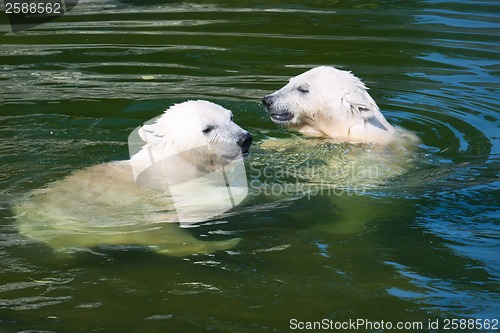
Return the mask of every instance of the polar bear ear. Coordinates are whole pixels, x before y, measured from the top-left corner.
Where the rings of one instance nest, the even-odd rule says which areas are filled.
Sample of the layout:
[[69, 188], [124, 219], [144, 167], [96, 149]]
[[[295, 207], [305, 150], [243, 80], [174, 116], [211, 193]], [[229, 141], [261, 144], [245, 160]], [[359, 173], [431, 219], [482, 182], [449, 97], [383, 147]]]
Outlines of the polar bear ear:
[[342, 99], [342, 104], [346, 111], [350, 112], [354, 115], [362, 118], [363, 119], [368, 119], [374, 116], [375, 109], [377, 108], [376, 104], [372, 101], [371, 97], [357, 94], [346, 94]]
[[142, 140], [145, 142], [149, 144], [153, 144], [154, 145], [160, 143], [163, 137], [163, 135], [157, 133], [154, 126], [150, 125], [144, 125], [139, 129], [138, 133]]

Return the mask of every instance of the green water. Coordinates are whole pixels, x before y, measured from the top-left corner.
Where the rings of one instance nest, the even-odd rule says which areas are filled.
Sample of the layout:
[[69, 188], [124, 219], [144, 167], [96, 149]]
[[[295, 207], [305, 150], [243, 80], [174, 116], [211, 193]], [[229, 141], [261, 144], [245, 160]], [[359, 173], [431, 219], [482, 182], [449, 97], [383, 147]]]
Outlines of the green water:
[[[500, 319], [500, 245], [499, 208], [500, 4], [496, 1], [238, 1], [84, 0], [65, 16], [22, 32], [12, 33], [5, 14], [0, 14], [0, 332], [291, 332], [291, 318], [303, 322], [327, 319], [339, 322], [362, 319], [378, 322], [419, 322], [429, 332], [428, 321], [440, 320], [436, 331], [445, 331], [445, 319]], [[193, 236], [205, 240], [243, 239], [235, 248], [210, 254], [171, 257], [132, 247], [91, 249], [68, 258], [17, 234], [10, 204], [30, 192], [84, 167], [113, 160], [128, 158], [127, 138], [131, 131], [175, 102], [191, 99], [207, 99], [233, 110], [237, 123], [254, 134], [254, 153], [246, 164], [264, 166], [266, 160], [260, 144], [267, 138], [289, 138], [292, 134], [272, 123], [259, 103], [262, 97], [284, 85], [288, 79], [316, 65], [331, 65], [356, 73], [370, 88], [370, 92], [390, 122], [414, 131], [422, 138], [416, 166], [400, 177], [360, 195], [318, 195], [277, 202], [263, 195], [252, 197], [235, 213], [188, 230]], [[274, 155], [268, 159], [274, 164], [279, 158]], [[374, 326], [365, 331], [383, 331]]]

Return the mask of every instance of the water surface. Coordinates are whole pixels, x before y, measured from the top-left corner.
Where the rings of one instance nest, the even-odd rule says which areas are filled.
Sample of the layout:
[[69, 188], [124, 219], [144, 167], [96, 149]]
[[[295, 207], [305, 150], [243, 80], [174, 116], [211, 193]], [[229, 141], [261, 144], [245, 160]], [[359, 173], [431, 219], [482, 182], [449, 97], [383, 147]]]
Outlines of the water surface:
[[[291, 319], [314, 322], [327, 318], [339, 322], [358, 319], [428, 323], [429, 319], [459, 318], [500, 319], [499, 294], [500, 266], [499, 183], [500, 67], [499, 63], [500, 5], [495, 1], [160, 1], [81, 1], [70, 13], [54, 21], [13, 34], [3, 13], [0, 17], [0, 331], [87, 332], [287, 332]], [[237, 123], [254, 134], [254, 155], [247, 165], [265, 166], [266, 161], [260, 143], [269, 138], [292, 138], [292, 134], [274, 125], [258, 102], [265, 95], [281, 87], [291, 77], [317, 65], [331, 65], [356, 73], [370, 88], [370, 92], [390, 122], [416, 132], [423, 141], [417, 153], [418, 163], [405, 174], [359, 195], [333, 193], [278, 201], [263, 195], [250, 197], [238, 212], [188, 230], [194, 236], [204, 240], [243, 239], [236, 248], [211, 254], [171, 257], [132, 247], [90, 249], [68, 258], [17, 234], [10, 204], [31, 191], [87, 166], [128, 157], [127, 137], [132, 130], [174, 103], [189, 99], [207, 99], [232, 109]], [[251, 170], [247, 177], [261, 184], [265, 179]], [[334, 153], [350, 147], [329, 147]], [[269, 182], [283, 181], [276, 174]]]

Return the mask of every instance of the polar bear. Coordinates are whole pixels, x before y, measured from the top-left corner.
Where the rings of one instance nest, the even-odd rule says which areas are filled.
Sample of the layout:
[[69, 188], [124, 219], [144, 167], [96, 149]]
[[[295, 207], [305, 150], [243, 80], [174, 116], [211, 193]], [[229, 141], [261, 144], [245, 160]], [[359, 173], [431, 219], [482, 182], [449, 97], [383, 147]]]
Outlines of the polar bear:
[[326, 137], [340, 142], [363, 143], [372, 143], [384, 145], [400, 142], [405, 139], [412, 141], [418, 141], [415, 135], [402, 129], [396, 128], [387, 121], [370, 95], [362, 81], [350, 72], [326, 66], [319, 66], [305, 72], [293, 78], [283, 87], [277, 91], [264, 97], [262, 102], [273, 121], [286, 127], [298, 131], [307, 136]]
[[419, 160], [417, 147], [419, 142], [418, 137], [411, 132], [391, 125], [384, 117], [362, 81], [349, 72], [326, 66], [316, 67], [290, 79], [288, 83], [280, 89], [264, 97], [262, 103], [273, 122], [299, 132], [304, 136], [291, 135], [286, 139], [267, 138], [260, 146], [270, 155], [278, 160], [270, 163], [274, 168], [286, 170], [284, 180], [291, 183], [292, 192], [309, 196], [320, 194], [329, 196], [335, 206], [334, 211], [339, 214], [337, 222], [324, 228], [334, 232], [358, 232], [368, 220], [383, 217], [386, 212], [380, 208], [380, 201], [365, 194], [377, 188], [400, 185], [408, 171], [416, 167]]
[[[133, 246], [148, 247], [160, 253], [179, 256], [197, 253], [207, 253], [236, 246], [238, 238], [221, 241], [201, 241], [175, 224], [162, 222], [178, 222], [179, 216], [172, 192], [183, 202], [185, 211], [187, 202], [193, 207], [202, 204], [198, 191], [204, 192], [205, 197], [217, 197], [219, 188], [227, 196], [227, 182], [210, 179], [210, 175], [221, 176], [217, 172], [223, 169], [225, 179], [229, 173], [227, 166], [236, 161], [240, 161], [248, 154], [252, 141], [252, 135], [232, 121], [232, 112], [209, 101], [196, 100], [173, 105], [162, 114], [154, 123], [142, 126], [137, 132], [143, 145], [130, 159], [97, 165], [78, 171], [64, 179], [50, 184], [44, 188], [34, 191], [13, 206], [20, 234], [42, 242], [55, 249], [85, 249], [106, 246]], [[180, 190], [175, 186], [184, 186], [194, 179], [195, 183]]]

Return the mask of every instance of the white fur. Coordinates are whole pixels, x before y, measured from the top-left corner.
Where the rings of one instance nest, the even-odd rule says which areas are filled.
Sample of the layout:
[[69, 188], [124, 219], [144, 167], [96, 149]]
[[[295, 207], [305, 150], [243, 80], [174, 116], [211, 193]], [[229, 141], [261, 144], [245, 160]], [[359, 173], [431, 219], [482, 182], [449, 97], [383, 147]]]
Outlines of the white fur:
[[[239, 239], [212, 242], [198, 240], [177, 226], [159, 222], [174, 222], [179, 219], [170, 196], [171, 192], [167, 186], [177, 186], [174, 190], [182, 195], [180, 204], [194, 206], [198, 205], [207, 211], [214, 205], [219, 209], [220, 198], [227, 194], [226, 185], [223, 180], [218, 189], [213, 187], [214, 181], [204, 176], [225, 165], [227, 161], [241, 156], [242, 150], [237, 144], [241, 137], [250, 135], [232, 121], [232, 112], [220, 106], [206, 101], [188, 101], [171, 107], [152, 124], [143, 126], [138, 133], [146, 145], [129, 160], [101, 164], [78, 171], [63, 180], [50, 184], [45, 188], [35, 191], [14, 206], [20, 233], [57, 249], [91, 247], [102, 245], [135, 245], [151, 247], [161, 253], [176, 255], [209, 252], [234, 246]], [[212, 202], [196, 202], [196, 195], [190, 196], [191, 191], [203, 192], [214, 198]], [[194, 178], [201, 180], [197, 183], [178, 189], [185, 181]]]
[[312, 69], [291, 79], [288, 84], [263, 99], [264, 104], [273, 121], [309, 136], [327, 137], [341, 142], [364, 143], [372, 143], [387, 145], [399, 140], [405, 136], [412, 136], [416, 138], [413, 134], [396, 128], [385, 119], [375, 102], [369, 94], [364, 84], [355, 76], [347, 71], [339, 70], [333, 67], [321, 66]]
[[[193, 179], [213, 171], [218, 170], [229, 162], [241, 157], [242, 151], [237, 143], [240, 138], [250, 134], [232, 121], [233, 116], [232, 112], [216, 104], [206, 101], [199, 100], [186, 102], [172, 106], [152, 124], [144, 125], [139, 129], [138, 134], [145, 144], [138, 153], [133, 155], [130, 161], [136, 181], [143, 187], [156, 188], [159, 183], [164, 184], [167, 180], [170, 185]], [[160, 170], [150, 167], [155, 163]], [[204, 133], [203, 131], [211, 128], [210, 132]], [[161, 163], [164, 159], [169, 163]]]

